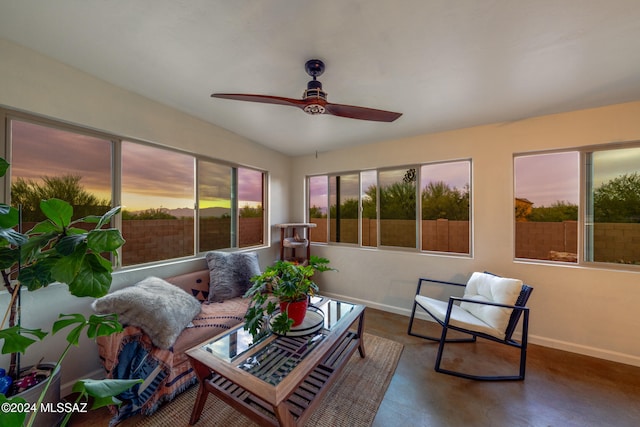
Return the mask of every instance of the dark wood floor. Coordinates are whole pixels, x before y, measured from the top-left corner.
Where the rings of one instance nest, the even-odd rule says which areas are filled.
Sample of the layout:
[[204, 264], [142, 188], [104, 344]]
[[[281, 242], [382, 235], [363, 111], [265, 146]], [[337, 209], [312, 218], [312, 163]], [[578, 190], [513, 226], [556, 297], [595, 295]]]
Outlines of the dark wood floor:
[[[401, 426], [510, 426], [555, 426], [562, 427], [613, 426], [620, 427], [640, 425], [640, 368], [533, 345], [529, 345], [526, 380], [522, 382], [479, 382], [437, 373], [432, 369], [438, 344], [407, 335], [407, 317], [367, 308], [365, 326], [367, 332], [401, 342], [405, 346], [397, 369], [373, 423], [374, 427]], [[486, 372], [507, 361], [512, 369], [517, 369], [517, 355], [514, 350], [497, 344], [480, 342], [475, 344], [452, 344], [450, 352], [445, 353], [444, 361], [451, 367], [466, 367]], [[83, 427], [108, 426], [109, 414], [105, 411], [95, 411], [89, 414], [73, 419], [69, 425]], [[417, 321], [418, 331], [437, 333], [437, 327], [429, 322]], [[118, 427], [127, 427], [135, 425], [135, 416]]]
[[[562, 427], [611, 426], [640, 426], [640, 368], [533, 345], [529, 345], [526, 378], [523, 382], [479, 382], [436, 373], [433, 368], [438, 344], [406, 335], [407, 318], [375, 310], [367, 310], [367, 330], [372, 333], [399, 341], [405, 346], [397, 369], [380, 407], [373, 425], [377, 427], [402, 425], [421, 426], [554, 426]], [[494, 343], [480, 343], [447, 345], [444, 360], [449, 368], [465, 366], [485, 373], [508, 360], [511, 364], [512, 372], [517, 372], [518, 357], [513, 348]], [[418, 331], [437, 333], [439, 329], [433, 323], [420, 321]]]

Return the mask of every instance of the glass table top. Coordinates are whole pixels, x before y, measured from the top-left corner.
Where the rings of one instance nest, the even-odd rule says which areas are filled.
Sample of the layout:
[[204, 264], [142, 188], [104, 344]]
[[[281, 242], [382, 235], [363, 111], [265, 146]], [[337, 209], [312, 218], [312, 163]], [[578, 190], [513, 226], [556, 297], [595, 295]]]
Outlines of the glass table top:
[[[271, 384], [275, 385], [291, 371], [314, 348], [338, 325], [343, 318], [355, 308], [356, 304], [331, 299], [324, 297], [312, 297], [310, 302], [312, 306], [320, 310], [324, 316], [324, 325], [322, 329], [309, 335], [301, 336], [280, 336], [275, 339], [271, 339], [274, 335], [268, 332], [254, 341], [253, 336], [240, 325], [204, 344], [201, 348], [216, 357], [234, 365]], [[270, 340], [271, 341], [263, 346], [259, 344]], [[257, 347], [261, 347], [256, 351], [250, 351]]]

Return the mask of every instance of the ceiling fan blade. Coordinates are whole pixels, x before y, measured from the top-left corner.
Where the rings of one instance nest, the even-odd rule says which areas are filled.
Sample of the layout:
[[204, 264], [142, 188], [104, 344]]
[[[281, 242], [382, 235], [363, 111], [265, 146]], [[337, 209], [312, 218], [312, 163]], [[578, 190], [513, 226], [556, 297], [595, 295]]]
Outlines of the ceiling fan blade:
[[386, 122], [392, 122], [400, 117], [402, 113], [381, 110], [363, 107], [339, 104], [327, 103], [325, 106], [325, 113], [347, 118], [359, 119], [362, 120]]
[[275, 96], [251, 94], [242, 94], [220, 93], [215, 93], [211, 95], [211, 97], [235, 100], [274, 104], [293, 106], [300, 108], [304, 107], [306, 103], [302, 100]]

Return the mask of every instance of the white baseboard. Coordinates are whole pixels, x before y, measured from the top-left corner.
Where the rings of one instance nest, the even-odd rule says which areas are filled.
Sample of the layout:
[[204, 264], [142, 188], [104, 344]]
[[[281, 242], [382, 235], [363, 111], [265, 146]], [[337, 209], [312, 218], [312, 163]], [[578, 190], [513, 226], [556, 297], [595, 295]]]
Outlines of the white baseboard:
[[[358, 304], [364, 305], [371, 308], [378, 309], [382, 311], [390, 312], [402, 315], [409, 317], [411, 314], [411, 309], [398, 308], [394, 306], [376, 303], [371, 301], [359, 299], [348, 296], [331, 293], [322, 293], [323, 297], [324, 296]], [[416, 317], [423, 318], [420, 314], [417, 313]], [[426, 316], [423, 320], [430, 320]]]
[[557, 349], [593, 357], [611, 361], [640, 367], [640, 357], [636, 356], [588, 346], [556, 340], [540, 336], [530, 335], [529, 338], [529, 342], [546, 347]]
[[[584, 355], [611, 361], [640, 367], [640, 357], [633, 355], [616, 352], [600, 348], [586, 346], [569, 342], [561, 341], [529, 334], [529, 343], [565, 351]], [[401, 308], [360, 299], [356, 299], [348, 296], [328, 293], [324, 295], [329, 297], [351, 302], [364, 305], [368, 307], [401, 315], [408, 317], [411, 315], [411, 308]], [[434, 321], [428, 315], [418, 312], [415, 317], [429, 321]], [[517, 334], [513, 335], [517, 340]]]

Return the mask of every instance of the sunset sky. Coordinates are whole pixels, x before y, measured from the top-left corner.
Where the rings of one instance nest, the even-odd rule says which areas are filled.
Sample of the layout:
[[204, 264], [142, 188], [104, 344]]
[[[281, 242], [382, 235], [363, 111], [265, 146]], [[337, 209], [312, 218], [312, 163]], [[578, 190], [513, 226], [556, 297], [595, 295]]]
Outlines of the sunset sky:
[[[571, 152], [543, 154], [515, 157], [515, 191], [516, 197], [525, 198], [533, 202], [535, 207], [548, 206], [557, 201], [564, 201], [579, 205], [580, 185], [580, 156], [578, 151]], [[640, 147], [620, 150], [597, 151], [593, 156], [593, 185], [596, 189], [603, 184], [624, 174], [629, 174], [640, 171]]]
[[[516, 197], [531, 200], [535, 207], [550, 206], [557, 202], [566, 202], [579, 205], [580, 187], [580, 154], [576, 151], [552, 153], [518, 156], [514, 159], [514, 185]], [[593, 156], [593, 180], [595, 188], [623, 174], [629, 174], [640, 171], [640, 147], [621, 150], [597, 151]], [[456, 162], [422, 165], [422, 186], [431, 181], [442, 181], [455, 188], [462, 189], [469, 181], [468, 162]], [[313, 177], [310, 182], [311, 205], [322, 207], [326, 205], [328, 187], [326, 178]], [[357, 194], [358, 189], [357, 173], [342, 175], [342, 194]], [[364, 190], [376, 182], [376, 171], [364, 171], [361, 176]], [[402, 179], [405, 169], [397, 171], [397, 179]]]
[[58, 176], [67, 174], [78, 175], [82, 177], [80, 184], [87, 190], [101, 199], [111, 200], [111, 142], [97, 138], [58, 130], [18, 121], [12, 121], [11, 131], [12, 147], [11, 166], [10, 171], [13, 181], [17, 177], [38, 181], [44, 176]]
[[[111, 141], [18, 121], [12, 121], [12, 144], [11, 169], [12, 179], [19, 177], [39, 181], [42, 176], [78, 175], [82, 177], [80, 183], [85, 189], [101, 199], [111, 200]], [[194, 156], [125, 141], [122, 145], [122, 204], [125, 209], [133, 211], [161, 207], [169, 209], [194, 208]], [[200, 190], [203, 197], [202, 207], [230, 207], [230, 167], [209, 163], [215, 167], [214, 173], [204, 174]], [[262, 202], [262, 172], [238, 168], [240, 208], [247, 204], [254, 206]]]
[[[42, 176], [79, 175], [81, 185], [100, 199], [111, 200], [111, 141], [14, 120], [11, 127], [12, 137], [11, 176], [40, 181]], [[131, 211], [162, 207], [168, 209], [194, 208], [194, 156], [127, 141], [123, 142], [123, 171], [122, 206]], [[558, 201], [579, 204], [580, 159], [579, 152], [570, 152], [517, 156], [514, 161], [515, 183], [515, 196], [533, 201], [535, 207], [548, 206]], [[640, 171], [640, 147], [621, 150], [599, 151], [594, 154], [594, 187], [621, 175]], [[205, 162], [200, 179], [201, 208], [214, 207], [230, 207], [230, 166]], [[430, 181], [442, 181], [461, 190], [469, 181], [468, 161], [460, 161], [423, 165], [423, 186]], [[239, 206], [255, 206], [262, 202], [262, 172], [238, 167], [239, 193]], [[310, 185], [311, 205], [326, 206], [327, 179], [313, 178]], [[343, 195], [359, 194], [358, 173], [343, 175]], [[376, 171], [367, 171], [362, 174], [364, 190], [375, 183]], [[406, 169], [398, 168], [397, 179], [401, 180]]]
[[564, 153], [544, 154], [516, 157], [514, 161], [515, 185], [515, 198], [522, 198], [533, 202], [534, 207], [549, 206], [556, 202], [561, 201], [578, 204], [579, 200], [579, 152], [568, 152]]

